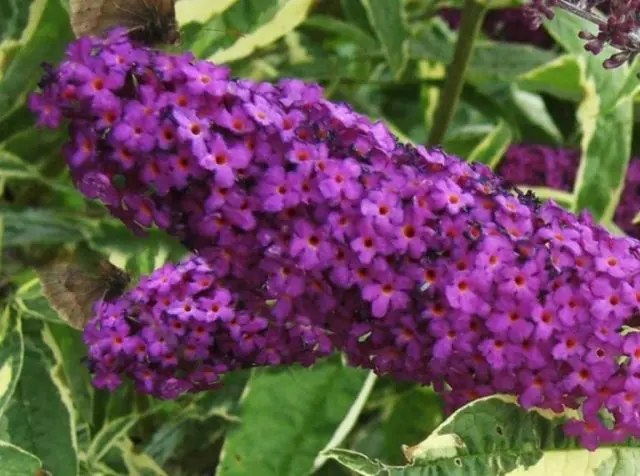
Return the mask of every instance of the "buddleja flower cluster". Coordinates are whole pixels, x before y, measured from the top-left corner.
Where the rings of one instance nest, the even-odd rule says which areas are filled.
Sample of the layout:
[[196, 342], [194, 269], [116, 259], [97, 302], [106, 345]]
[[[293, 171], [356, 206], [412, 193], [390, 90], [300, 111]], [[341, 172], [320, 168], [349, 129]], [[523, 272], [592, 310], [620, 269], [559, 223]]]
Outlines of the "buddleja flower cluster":
[[139, 391], [167, 399], [173, 399], [186, 392], [197, 392], [218, 387], [221, 376], [234, 369], [263, 365], [280, 365], [298, 363], [309, 367], [319, 357], [329, 355], [333, 349], [325, 331], [301, 315], [289, 321], [274, 319], [270, 309], [259, 292], [246, 289], [232, 278], [217, 278], [216, 270], [202, 258], [190, 257], [176, 265], [168, 264], [140, 280], [136, 288], [114, 303], [101, 303], [100, 317], [93, 320], [85, 330], [85, 341], [89, 347], [90, 366], [95, 374], [94, 383], [97, 387], [115, 390], [122, 382], [121, 374], [125, 373], [134, 380]]
[[[611, 235], [585, 215], [577, 218], [552, 203], [540, 204], [534, 196], [513, 190], [482, 165], [466, 163], [439, 150], [400, 144], [382, 123], [373, 123], [347, 106], [324, 100], [320, 86], [285, 79], [275, 85], [231, 78], [227, 69], [186, 55], [172, 55], [132, 45], [115, 32], [105, 40], [82, 38], [70, 45], [65, 62], [45, 75], [41, 93], [32, 97], [31, 106], [45, 126], [57, 127], [63, 117], [70, 121], [71, 140], [64, 153], [77, 187], [88, 197], [97, 198], [134, 230], [156, 226], [177, 237], [199, 256], [174, 267], [167, 264], [98, 316], [85, 334], [96, 385], [114, 388], [123, 373], [134, 379], [142, 391], [169, 398], [215, 385], [219, 375], [238, 366], [307, 362], [333, 348], [346, 353], [351, 364], [443, 390], [451, 410], [478, 397], [501, 391], [518, 395], [523, 406], [555, 409], [583, 407], [584, 418], [566, 426], [589, 447], [640, 434], [640, 333], [621, 334], [640, 307], [640, 242]], [[608, 409], [615, 425], [604, 426], [597, 412]]]
[[[578, 36], [585, 41], [585, 49], [595, 55], [600, 54], [606, 45], [611, 46], [619, 51], [605, 60], [603, 64], [604, 68], [616, 68], [628, 61], [633, 60], [640, 51], [640, 0], [532, 0], [530, 7], [532, 12], [532, 26], [539, 27], [541, 23], [541, 17], [554, 19], [554, 9], [562, 9], [592, 23], [598, 30], [594, 32], [580, 31]], [[593, 9], [598, 8], [608, 13], [606, 16]]]
[[[571, 192], [573, 188], [580, 159], [580, 151], [561, 148], [555, 148], [532, 144], [515, 144], [510, 146], [500, 164], [498, 171], [500, 175], [510, 182], [518, 185], [541, 186]], [[640, 224], [633, 223], [635, 217], [640, 211], [640, 158], [634, 157], [630, 162], [625, 179], [625, 183], [618, 206], [615, 211], [614, 221], [625, 233], [640, 240]]]

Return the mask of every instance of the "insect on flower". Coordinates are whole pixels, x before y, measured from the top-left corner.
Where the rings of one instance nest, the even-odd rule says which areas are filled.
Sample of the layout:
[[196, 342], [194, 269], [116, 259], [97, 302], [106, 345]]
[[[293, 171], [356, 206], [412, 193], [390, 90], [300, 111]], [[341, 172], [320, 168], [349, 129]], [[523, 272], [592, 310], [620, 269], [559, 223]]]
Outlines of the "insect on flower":
[[109, 301], [114, 300], [123, 294], [131, 279], [130, 275], [95, 253], [81, 248], [78, 252], [69, 257], [62, 258], [36, 269], [37, 273], [40, 278], [44, 294], [52, 307], [70, 326], [82, 330], [93, 316], [94, 306], [98, 300]]
[[115, 27], [126, 27], [132, 39], [148, 45], [163, 44], [175, 44], [180, 38], [175, 11], [175, 0], [70, 0], [71, 24], [74, 34], [79, 37], [85, 35], [100, 35]]

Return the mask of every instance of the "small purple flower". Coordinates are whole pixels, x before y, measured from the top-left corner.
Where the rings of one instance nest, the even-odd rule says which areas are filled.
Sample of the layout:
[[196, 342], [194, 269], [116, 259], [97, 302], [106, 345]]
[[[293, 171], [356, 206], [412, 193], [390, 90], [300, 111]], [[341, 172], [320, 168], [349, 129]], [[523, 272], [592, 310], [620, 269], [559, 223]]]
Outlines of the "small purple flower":
[[319, 182], [319, 188], [323, 196], [328, 199], [334, 199], [338, 198], [343, 194], [348, 199], [353, 200], [359, 197], [362, 192], [362, 186], [357, 180], [361, 172], [360, 166], [353, 160], [348, 159], [342, 162], [332, 161], [328, 162], [323, 172], [327, 177]]
[[562, 339], [553, 347], [552, 353], [553, 357], [558, 360], [568, 360], [575, 357], [579, 357], [585, 352], [584, 346], [580, 342], [580, 338], [573, 333], [569, 333], [562, 337]]
[[364, 264], [369, 264], [377, 254], [386, 254], [386, 247], [384, 242], [375, 231], [374, 229], [368, 220], [362, 220], [358, 228], [359, 236], [350, 243], [351, 247], [358, 255], [359, 260]]
[[530, 302], [535, 298], [539, 289], [540, 281], [538, 277], [539, 272], [539, 268], [536, 262], [531, 260], [522, 267], [518, 268], [512, 268], [505, 271], [502, 275], [502, 280], [500, 284], [502, 290], [507, 293], [524, 302]]
[[230, 293], [225, 289], [221, 289], [214, 292], [213, 298], [208, 298], [202, 299], [201, 305], [205, 313], [202, 320], [209, 322], [213, 322], [218, 320], [227, 321], [232, 320], [234, 313], [231, 307], [232, 298]]
[[363, 287], [362, 296], [365, 300], [372, 302], [372, 312], [374, 317], [381, 318], [390, 310], [403, 310], [407, 307], [409, 300], [407, 292], [411, 287], [411, 280], [400, 276], [394, 276], [384, 281], [367, 285]]
[[294, 236], [291, 241], [290, 251], [292, 256], [300, 258], [299, 265], [304, 269], [310, 269], [315, 267], [331, 257], [333, 253], [331, 245], [327, 241], [325, 235], [321, 230], [317, 229], [308, 221], [300, 220], [294, 223]]
[[37, 126], [43, 126], [51, 128], [56, 128], [59, 126], [62, 119], [62, 112], [57, 105], [54, 99], [43, 95], [31, 95], [28, 100], [28, 106], [31, 111], [38, 115]]
[[166, 310], [169, 314], [174, 316], [184, 322], [194, 319], [199, 320], [204, 320], [205, 313], [192, 298], [186, 298], [186, 299], [176, 302], [169, 308]]
[[217, 111], [217, 113], [214, 118], [214, 122], [220, 126], [224, 127], [237, 134], [245, 134], [255, 130], [255, 124], [241, 106], [235, 106], [229, 111], [223, 108]]
[[481, 342], [479, 346], [479, 350], [487, 361], [494, 369], [499, 370], [503, 369], [506, 365], [505, 357], [505, 353], [507, 345], [505, 341], [499, 338], [497, 339], [487, 339]]
[[155, 146], [155, 134], [157, 126], [154, 120], [150, 120], [145, 116], [139, 113], [125, 116], [124, 121], [119, 122], [113, 129], [111, 136], [113, 140], [116, 144], [121, 144], [131, 150], [143, 152], [150, 152]]
[[284, 168], [278, 167], [274, 167], [266, 174], [263, 181], [258, 187], [257, 193], [262, 201], [262, 207], [265, 211], [270, 212], [280, 211], [284, 209], [297, 205], [300, 199], [299, 194], [293, 184], [289, 182], [289, 175], [285, 172]]
[[213, 96], [221, 96], [225, 93], [226, 81], [228, 74], [228, 70], [224, 68], [202, 62], [195, 66], [185, 65], [180, 68], [182, 73], [187, 77], [187, 87], [190, 93], [195, 95], [205, 93], [211, 94]]
[[282, 124], [282, 116], [280, 111], [274, 107], [272, 103], [261, 96], [255, 96], [252, 102], [245, 103], [245, 109], [253, 119], [257, 123], [263, 126], [269, 126], [273, 125], [280, 128]]
[[87, 161], [91, 160], [95, 157], [97, 140], [95, 134], [88, 130], [84, 129], [80, 129], [74, 139], [74, 150], [65, 154], [70, 165], [74, 167], [78, 167], [84, 165]]
[[98, 198], [104, 203], [110, 205], [114, 205], [120, 202], [120, 195], [117, 190], [113, 185], [111, 180], [106, 174], [95, 172], [86, 172], [77, 183], [78, 189], [90, 198]]
[[487, 322], [487, 327], [498, 336], [509, 339], [510, 341], [519, 343], [524, 341], [530, 336], [534, 329], [534, 325], [527, 319], [528, 313], [528, 308], [524, 306], [520, 305], [516, 302], [505, 299], [497, 302], [496, 308], [491, 314]]
[[591, 311], [596, 318], [606, 320], [611, 316], [619, 320], [623, 319], [631, 314], [631, 307], [624, 303], [622, 294], [619, 290], [612, 287], [610, 281], [604, 278], [598, 278], [593, 281], [591, 285], [591, 289], [595, 298], [591, 305]]
[[371, 191], [361, 203], [361, 210], [363, 215], [373, 220], [374, 225], [386, 231], [391, 229], [395, 225], [399, 224], [403, 219], [403, 213], [398, 206], [397, 198], [395, 196], [378, 191]]
[[79, 77], [84, 83], [79, 90], [81, 97], [94, 99], [102, 94], [107, 94], [111, 91], [118, 91], [124, 84], [124, 75], [120, 72], [114, 70], [108, 71], [106, 68], [100, 71], [91, 71], [89, 68], [79, 71]]
[[160, 385], [159, 394], [160, 398], [169, 399], [175, 399], [181, 395], [189, 391], [191, 385], [189, 382], [175, 378], [169, 378], [164, 382]]
[[625, 262], [625, 256], [628, 244], [621, 240], [610, 240], [610, 243], [603, 243], [600, 248], [601, 257], [597, 257], [595, 260], [596, 269], [606, 273], [615, 278], [622, 278], [626, 275]]
[[447, 286], [445, 291], [448, 302], [453, 308], [468, 312], [472, 312], [477, 309], [479, 303], [479, 299], [473, 288], [473, 282], [474, 278], [471, 274], [462, 272], [464, 273], [457, 273], [452, 280], [451, 285]]
[[98, 388], [106, 389], [113, 392], [120, 386], [122, 382], [122, 378], [117, 373], [100, 372], [95, 375], [92, 380], [93, 384]]
[[227, 147], [222, 137], [218, 135], [211, 142], [209, 151], [199, 158], [199, 163], [203, 168], [215, 172], [214, 178], [216, 184], [222, 187], [230, 187], [236, 179], [235, 170], [245, 168], [249, 163], [251, 156], [251, 152], [241, 145], [231, 147]]
[[472, 198], [468, 193], [463, 193], [461, 188], [450, 180], [448, 179], [443, 179], [436, 182], [433, 186], [434, 192], [431, 193], [433, 206], [437, 208], [446, 208], [448, 212], [454, 215], [460, 212], [460, 210], [472, 202]]
[[209, 139], [209, 132], [207, 123], [190, 111], [174, 110], [173, 115], [178, 127], [177, 132], [180, 138], [190, 144], [193, 152], [198, 156], [206, 154], [208, 150], [206, 141]]
[[607, 429], [598, 417], [589, 419], [589, 421], [571, 420], [563, 425], [563, 429], [567, 435], [577, 437], [585, 448], [592, 451], [596, 449], [599, 445], [601, 438], [608, 433]]

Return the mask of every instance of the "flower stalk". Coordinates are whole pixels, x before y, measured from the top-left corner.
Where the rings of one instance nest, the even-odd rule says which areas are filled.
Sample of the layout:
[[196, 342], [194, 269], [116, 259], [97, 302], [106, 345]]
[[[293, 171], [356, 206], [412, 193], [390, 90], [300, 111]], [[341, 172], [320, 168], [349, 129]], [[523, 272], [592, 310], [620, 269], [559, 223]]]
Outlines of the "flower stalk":
[[488, 9], [488, 2], [481, 0], [466, 0], [462, 12], [461, 25], [458, 34], [452, 61], [447, 68], [446, 81], [440, 95], [439, 101], [434, 115], [433, 126], [430, 132], [427, 145], [432, 146], [441, 145], [455, 113], [465, 80], [467, 67], [473, 50], [474, 44], [481, 29], [484, 18]]

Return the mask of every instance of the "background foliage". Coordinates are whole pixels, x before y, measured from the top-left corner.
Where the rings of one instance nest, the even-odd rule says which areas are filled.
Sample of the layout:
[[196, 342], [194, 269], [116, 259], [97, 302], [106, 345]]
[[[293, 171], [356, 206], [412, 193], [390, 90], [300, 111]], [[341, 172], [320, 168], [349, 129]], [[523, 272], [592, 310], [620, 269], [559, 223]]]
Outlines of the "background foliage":
[[[345, 366], [338, 355], [311, 368], [261, 369], [231, 375], [220, 390], [164, 402], [137, 395], [128, 386], [113, 394], [93, 389], [82, 359], [85, 350], [80, 333], [65, 325], [46, 304], [30, 265], [57, 248], [85, 242], [137, 277], [185, 254], [181, 247], [159, 233], [138, 239], [96, 205], [86, 201], [73, 188], [60, 154], [66, 133], [36, 128], [24, 100], [40, 79], [42, 62], [58, 62], [71, 35], [66, 0], [0, 0], [0, 377], [0, 476], [34, 475], [42, 467], [56, 476], [91, 475], [318, 475], [366, 474], [420, 475], [567, 474], [635, 475], [640, 464], [640, 450], [634, 446], [585, 452], [558, 430], [563, 419], [536, 412], [524, 412], [508, 397], [493, 397], [472, 403], [445, 420], [440, 398], [428, 388], [382, 379]], [[463, 2], [428, 0], [179, 0], [176, 8], [185, 38], [180, 48], [231, 66], [235, 75], [270, 82], [289, 75], [323, 84], [330, 100], [350, 102], [356, 110], [386, 122], [401, 139], [425, 143], [456, 36], [435, 13], [442, 6], [459, 6]], [[510, 143], [523, 142], [579, 148], [583, 157], [572, 192], [536, 188], [536, 193], [577, 211], [587, 208], [609, 229], [618, 232], [612, 221], [631, 154], [639, 149], [633, 114], [640, 86], [636, 66], [604, 71], [600, 59], [586, 56], [575, 33], [581, 28], [576, 19], [561, 15], [546, 27], [557, 43], [552, 50], [481, 39], [474, 50], [460, 103], [444, 143], [445, 150], [496, 168]], [[510, 5], [507, 1], [491, 2], [491, 9]]]

